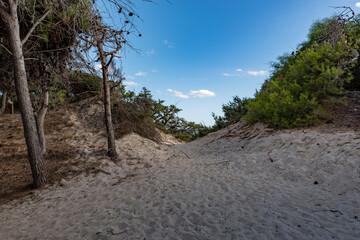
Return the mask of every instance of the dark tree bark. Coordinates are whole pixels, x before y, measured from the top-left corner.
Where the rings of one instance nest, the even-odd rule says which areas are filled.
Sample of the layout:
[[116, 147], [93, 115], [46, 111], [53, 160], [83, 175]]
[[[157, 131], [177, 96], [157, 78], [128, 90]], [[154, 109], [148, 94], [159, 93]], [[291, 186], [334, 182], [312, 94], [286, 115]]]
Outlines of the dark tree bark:
[[6, 107], [7, 97], [7, 91], [4, 91], [2, 95], [1, 106], [0, 111], [0, 115], [4, 113]]
[[9, 98], [8, 97], [7, 104], [11, 105], [11, 114], [14, 114], [14, 102]]
[[41, 152], [43, 155], [46, 151], [46, 142], [44, 130], [44, 121], [48, 108], [49, 91], [45, 91], [43, 98], [42, 108], [38, 111], [35, 114], [36, 123], [39, 140], [41, 148]]
[[18, 3], [17, 1], [8, 1], [9, 5], [7, 10], [0, 0], [0, 15], [5, 23], [7, 29], [9, 42], [13, 60], [14, 70], [14, 77], [15, 87], [17, 95], [24, 128], [24, 133], [27, 146], [29, 160], [31, 168], [35, 188], [45, 185], [47, 181], [47, 174], [44, 163], [42, 154], [35, 120], [29, 92], [22, 45], [23, 44], [20, 38], [20, 33], [19, 22], [17, 13]]
[[104, 52], [102, 44], [99, 39], [97, 46], [99, 53], [101, 63], [102, 67], [103, 80], [104, 96], [105, 119], [105, 123], [108, 137], [108, 156], [113, 157], [117, 157], [118, 155], [116, 150], [114, 129], [112, 123], [111, 104], [110, 93], [110, 89], [108, 75], [108, 66], [105, 53]]

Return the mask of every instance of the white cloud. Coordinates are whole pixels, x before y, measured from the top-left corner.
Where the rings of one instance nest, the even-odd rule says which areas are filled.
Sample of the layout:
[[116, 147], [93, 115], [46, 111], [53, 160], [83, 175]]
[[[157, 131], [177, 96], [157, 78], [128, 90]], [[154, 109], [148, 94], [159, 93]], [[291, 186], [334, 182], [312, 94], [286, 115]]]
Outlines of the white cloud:
[[178, 91], [171, 89], [166, 90], [171, 93], [173, 93], [173, 96], [185, 99], [188, 99], [189, 97], [189, 96], [182, 93]]
[[150, 56], [150, 55], [154, 55], [156, 53], [154, 49], [150, 50], [152, 51], [147, 51], [146, 54]]
[[[101, 71], [102, 73], [102, 65], [100, 64], [96, 64], [94, 67], [95, 71]], [[108, 68], [108, 71], [110, 74], [114, 72], [114, 70], [110, 65]]]
[[240, 68], [236, 69], [237, 72], [241, 72], [244, 71]]
[[127, 86], [135, 86], [133, 87], [139, 86], [139, 83], [138, 83], [131, 81], [124, 81], [123, 83]]
[[222, 75], [226, 77], [241, 77], [241, 75], [239, 74], [235, 74], [223, 73]]
[[357, 2], [355, 5], [355, 6], [360, 8], [360, 2]]
[[126, 78], [124, 79], [135, 79], [135, 77], [128, 75], [123, 76]]
[[96, 64], [94, 67], [96, 71], [98, 71], [102, 70], [102, 65], [100, 64]]
[[268, 71], [260, 70], [262, 71], [248, 71], [248, 75], [249, 74], [253, 76], [264, 76], [268, 74]]
[[191, 95], [194, 97], [204, 98], [207, 97], [213, 97], [217, 95], [215, 93], [208, 90], [199, 90], [197, 91], [191, 91], [190, 94]]
[[163, 43], [169, 48], [175, 48], [176, 43], [168, 41], [169, 40], [164, 40]]
[[145, 76], [148, 74], [145, 72], [139, 72], [134, 75], [136, 76]]
[[159, 71], [156, 70], [151, 70], [151, 72], [155, 73]]

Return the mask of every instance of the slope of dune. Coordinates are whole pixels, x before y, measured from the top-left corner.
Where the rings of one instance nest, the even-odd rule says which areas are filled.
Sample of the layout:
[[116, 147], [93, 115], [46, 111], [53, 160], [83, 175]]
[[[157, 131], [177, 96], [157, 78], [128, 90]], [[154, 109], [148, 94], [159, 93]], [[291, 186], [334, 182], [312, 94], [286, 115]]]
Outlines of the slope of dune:
[[62, 133], [62, 140], [75, 150], [71, 161], [78, 167], [86, 164], [88, 170], [62, 180], [58, 183], [27, 196], [0, 206], [0, 239], [360, 239], [360, 134], [355, 128], [337, 127], [332, 124], [310, 129], [276, 131], [261, 124], [249, 126], [241, 122], [187, 144], [173, 144], [177, 142], [156, 143], [132, 133], [117, 141], [120, 158], [117, 162], [104, 156], [106, 140], [103, 131], [93, 132], [84, 126], [76, 114], [72, 114]]

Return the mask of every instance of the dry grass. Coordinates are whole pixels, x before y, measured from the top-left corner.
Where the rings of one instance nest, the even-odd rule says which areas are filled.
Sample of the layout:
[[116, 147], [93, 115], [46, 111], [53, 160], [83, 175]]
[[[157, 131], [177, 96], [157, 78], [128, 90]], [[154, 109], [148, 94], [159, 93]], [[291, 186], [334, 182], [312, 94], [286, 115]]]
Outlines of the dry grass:
[[348, 93], [348, 104], [346, 105], [338, 104], [334, 106], [324, 106], [326, 110], [330, 115], [328, 119], [326, 121], [328, 126], [329, 125], [333, 125], [333, 127], [338, 128], [350, 128], [355, 130], [359, 130], [360, 122], [360, 92], [358, 91], [353, 91]]
[[[33, 181], [27, 156], [27, 151], [23, 133], [21, 118], [19, 114], [11, 115], [7, 114], [0, 116], [0, 205], [15, 199], [21, 198], [25, 196], [30, 195], [34, 192], [32, 185]], [[58, 182], [63, 178], [73, 174], [79, 174], [75, 163], [69, 161], [74, 158], [75, 152], [73, 147], [61, 139], [62, 130], [67, 127], [67, 122], [64, 114], [60, 112], [51, 113], [46, 117], [45, 124], [45, 130], [47, 141], [47, 151], [44, 156], [45, 162], [49, 177], [49, 184], [53, 184]]]
[[116, 138], [118, 139], [128, 134], [132, 133], [136, 133], [141, 136], [152, 140], [159, 143], [161, 137], [155, 125], [151, 119], [149, 114], [150, 109], [147, 109], [136, 103], [121, 102], [112, 108], [112, 112], [115, 131]]
[[[47, 147], [47, 151], [44, 156], [45, 165], [49, 176], [49, 185], [60, 182], [61, 179], [71, 177], [81, 173], [90, 174], [95, 174], [102, 170], [100, 161], [84, 161], [83, 157], [82, 146], [71, 145], [67, 139], [71, 140], [79, 128], [75, 127], [73, 121], [70, 120], [69, 115], [71, 111], [79, 117], [84, 125], [83, 131], [87, 131], [99, 134], [99, 129], [104, 129], [103, 107], [97, 98], [93, 98], [68, 107], [68, 113], [64, 110], [49, 112], [45, 119], [45, 130]], [[9, 114], [0, 115], [0, 205], [7, 203], [15, 199], [22, 199], [26, 196], [32, 195], [35, 191], [32, 186], [33, 181], [29, 163], [27, 156], [27, 151], [20, 114], [11, 115]], [[135, 132], [143, 136], [151, 139], [158, 140], [160, 136], [155, 127], [147, 118], [142, 118], [141, 113], [135, 104], [126, 104], [121, 107], [116, 109], [114, 116], [116, 120], [115, 122], [116, 134], [118, 138], [128, 133]], [[98, 149], [93, 153], [100, 158], [106, 158], [106, 149]]]
[[[126, 102], [119, 100], [114, 102], [112, 109], [112, 116], [116, 139], [119, 139], [128, 134], [132, 133], [136, 133], [141, 136], [158, 142], [160, 140], [160, 136], [156, 127], [156, 126], [150, 117], [151, 105], [148, 98], [147, 100], [136, 99], [130, 102]], [[105, 129], [104, 116], [104, 109], [103, 102], [97, 97], [93, 97], [70, 105], [68, 108], [77, 113], [78, 116], [89, 130], [96, 132], [96, 129]]]

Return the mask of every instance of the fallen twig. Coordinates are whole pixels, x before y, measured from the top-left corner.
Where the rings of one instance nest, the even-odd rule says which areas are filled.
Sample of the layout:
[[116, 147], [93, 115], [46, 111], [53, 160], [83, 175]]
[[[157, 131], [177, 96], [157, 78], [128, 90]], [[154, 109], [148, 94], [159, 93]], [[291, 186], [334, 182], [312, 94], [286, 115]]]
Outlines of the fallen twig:
[[183, 154], [187, 156], [188, 159], [192, 159], [183, 151], [178, 149], [178, 151], [182, 152]]
[[344, 195], [347, 191], [352, 190], [357, 190], [359, 193], [360, 191], [358, 188], [354, 187], [351, 188], [349, 188], [344, 191], [343, 192], [338, 194], [339, 195]]
[[204, 166], [208, 166], [222, 164], [226, 163], [227, 165], [227, 170], [229, 167], [229, 163], [232, 161], [229, 160], [225, 161], [219, 162], [207, 164]]
[[312, 211], [314, 212], [329, 211], [333, 213], [338, 213], [342, 215], [344, 214], [342, 212], [338, 210], [326, 209], [322, 209], [320, 210]]
[[271, 150], [267, 153], [267, 154], [271, 162], [273, 162], [275, 161], [271, 158], [270, 153], [271, 153], [273, 149]]

